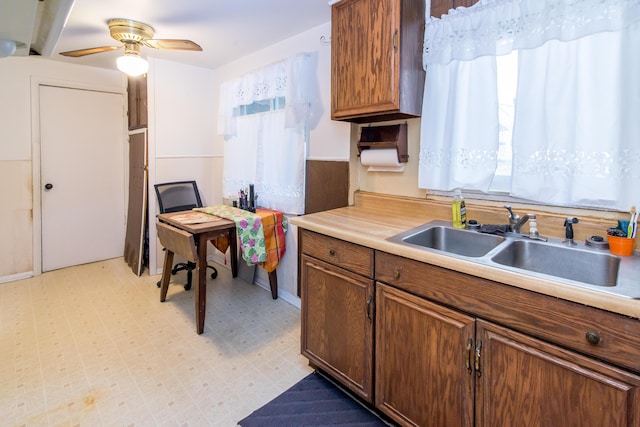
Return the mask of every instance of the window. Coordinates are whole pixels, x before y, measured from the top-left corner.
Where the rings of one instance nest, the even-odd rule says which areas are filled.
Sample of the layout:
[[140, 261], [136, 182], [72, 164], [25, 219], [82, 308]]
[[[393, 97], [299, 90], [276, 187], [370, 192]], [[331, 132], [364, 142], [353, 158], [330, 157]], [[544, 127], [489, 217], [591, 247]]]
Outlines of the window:
[[489, 192], [508, 193], [510, 188], [512, 169], [512, 157], [513, 151], [512, 146], [513, 130], [515, 110], [515, 103], [517, 84], [517, 68], [518, 52], [515, 51], [507, 55], [496, 57], [497, 67], [498, 113], [499, 130], [498, 135], [499, 141], [497, 159], [497, 165], [494, 177], [490, 187]]
[[422, 114], [419, 187], [439, 191], [451, 191], [456, 188], [483, 192], [502, 192], [517, 198], [549, 205], [600, 208], [625, 211], [640, 198], [640, 149], [637, 143], [640, 138], [640, 83], [637, 77], [640, 71], [640, 9], [627, 0], [588, 0], [531, 2], [520, 0], [482, 1], [471, 7], [458, 9], [440, 19], [428, 18], [425, 30], [424, 64], [427, 73]]
[[251, 115], [271, 111], [280, 110], [285, 108], [286, 104], [286, 99], [284, 96], [268, 99], [255, 101], [250, 104], [245, 104], [234, 108], [234, 114], [236, 117], [239, 116]]

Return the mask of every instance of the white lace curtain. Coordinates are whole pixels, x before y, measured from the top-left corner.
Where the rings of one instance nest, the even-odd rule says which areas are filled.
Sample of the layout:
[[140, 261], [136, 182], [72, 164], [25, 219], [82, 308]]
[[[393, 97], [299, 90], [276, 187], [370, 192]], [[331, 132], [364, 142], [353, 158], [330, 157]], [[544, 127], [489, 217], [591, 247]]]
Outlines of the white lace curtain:
[[223, 167], [223, 191], [224, 197], [236, 199], [239, 191], [250, 184], [254, 184], [259, 206], [278, 210], [295, 215], [304, 213], [305, 142], [304, 131], [297, 128], [285, 128], [285, 112], [281, 110], [237, 117], [237, 134], [225, 140]]
[[[223, 196], [234, 199], [238, 197], [238, 192], [250, 184], [254, 184], [259, 206], [278, 210], [292, 214], [304, 214], [306, 142], [309, 122], [314, 114], [313, 101], [316, 92], [315, 59], [312, 54], [300, 54], [222, 84], [221, 88], [218, 123], [218, 133], [225, 136], [223, 182]], [[242, 107], [256, 102], [285, 98], [285, 108], [249, 115], [238, 114]]]
[[[559, 205], [592, 206], [626, 211], [640, 200], [640, 45], [640, 25], [634, 25], [620, 31], [600, 33], [569, 42], [552, 41], [536, 49], [519, 51], [520, 68], [513, 139], [514, 150], [511, 194], [527, 199], [540, 200]], [[531, 99], [544, 99], [544, 103], [527, 102]]]
[[315, 111], [315, 107], [312, 103], [317, 91], [316, 72], [316, 59], [313, 53], [302, 53], [254, 71], [243, 76], [226, 82], [221, 85], [218, 115], [218, 134], [228, 136], [236, 134], [237, 130], [238, 107], [245, 105], [249, 105], [255, 102], [282, 97], [286, 98], [286, 117], [285, 126], [289, 128], [294, 127], [305, 127]]
[[469, 60], [488, 55], [493, 56], [506, 54], [515, 49], [535, 48], [550, 40], [568, 41], [599, 32], [619, 30], [640, 19], [640, 0], [482, 0], [468, 8], [461, 7], [450, 11], [441, 18], [427, 17], [424, 39], [423, 64], [447, 64], [454, 60]]
[[440, 19], [427, 19], [423, 60], [427, 74], [423, 107], [419, 177], [420, 188], [451, 190], [458, 187], [488, 191], [497, 163], [498, 132], [496, 56], [519, 49], [518, 83], [514, 124], [511, 195], [552, 204], [603, 207], [625, 210], [640, 198], [640, 187], [631, 183], [638, 180], [640, 122], [636, 118], [640, 113], [639, 62], [640, 40], [638, 31], [640, 15], [640, 0], [482, 0], [474, 6], [450, 11]]

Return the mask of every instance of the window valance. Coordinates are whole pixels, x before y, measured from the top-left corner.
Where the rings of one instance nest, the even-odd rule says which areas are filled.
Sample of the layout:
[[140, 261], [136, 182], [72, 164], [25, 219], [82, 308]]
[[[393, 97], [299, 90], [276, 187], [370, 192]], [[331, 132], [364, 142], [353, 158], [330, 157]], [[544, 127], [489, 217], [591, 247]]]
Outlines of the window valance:
[[468, 60], [487, 55], [504, 55], [515, 49], [533, 48], [538, 47], [550, 40], [569, 41], [600, 32], [620, 30], [640, 19], [640, 0], [483, 0], [468, 8], [460, 7], [439, 18], [427, 17], [424, 40], [423, 65], [436, 64], [447, 64], [454, 60]]
[[264, 67], [240, 77], [221, 84], [218, 119], [218, 135], [236, 135], [235, 117], [239, 107], [245, 105], [249, 105], [255, 102], [271, 99], [285, 97], [286, 128], [302, 127], [311, 112], [311, 99], [314, 94], [315, 86], [315, 61], [312, 53], [302, 53]]

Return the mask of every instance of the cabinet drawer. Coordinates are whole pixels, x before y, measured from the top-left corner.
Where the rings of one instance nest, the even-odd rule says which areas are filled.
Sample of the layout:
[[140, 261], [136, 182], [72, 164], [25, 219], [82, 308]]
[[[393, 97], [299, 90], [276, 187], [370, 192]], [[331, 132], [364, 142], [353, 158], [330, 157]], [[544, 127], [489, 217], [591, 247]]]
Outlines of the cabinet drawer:
[[624, 316], [533, 292], [390, 254], [376, 251], [375, 276], [377, 280], [419, 296], [438, 302], [510, 328], [615, 364], [640, 373], [640, 320]]
[[316, 233], [306, 230], [301, 230], [300, 237], [301, 242], [300, 244], [301, 252], [308, 255], [341, 267], [348, 270], [371, 278], [373, 277], [374, 253], [372, 249]]

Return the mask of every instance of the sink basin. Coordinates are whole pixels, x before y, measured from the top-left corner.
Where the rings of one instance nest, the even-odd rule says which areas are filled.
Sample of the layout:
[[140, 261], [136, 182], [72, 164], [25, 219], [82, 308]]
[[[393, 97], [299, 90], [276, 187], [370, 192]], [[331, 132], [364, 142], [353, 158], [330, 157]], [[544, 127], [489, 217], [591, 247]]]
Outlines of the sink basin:
[[604, 253], [600, 253], [553, 245], [538, 243], [533, 241], [517, 240], [511, 242], [492, 257], [491, 261], [504, 266], [557, 277], [603, 287], [612, 287], [616, 285], [620, 263], [620, 258]]
[[545, 242], [529, 239], [525, 236], [509, 233], [505, 235], [493, 235], [480, 233], [476, 231], [452, 228], [451, 222], [435, 220], [387, 238], [391, 242], [423, 250], [427, 252], [440, 253], [464, 259], [469, 262], [542, 278], [572, 286], [576, 286], [627, 298], [640, 299], [640, 256], [619, 257], [587, 246], [583, 242], [569, 248], [559, 239], [550, 238]]
[[468, 257], [481, 257], [485, 255], [505, 240], [504, 237], [478, 233], [474, 231], [463, 230], [441, 225], [432, 225], [400, 238], [402, 242]]

